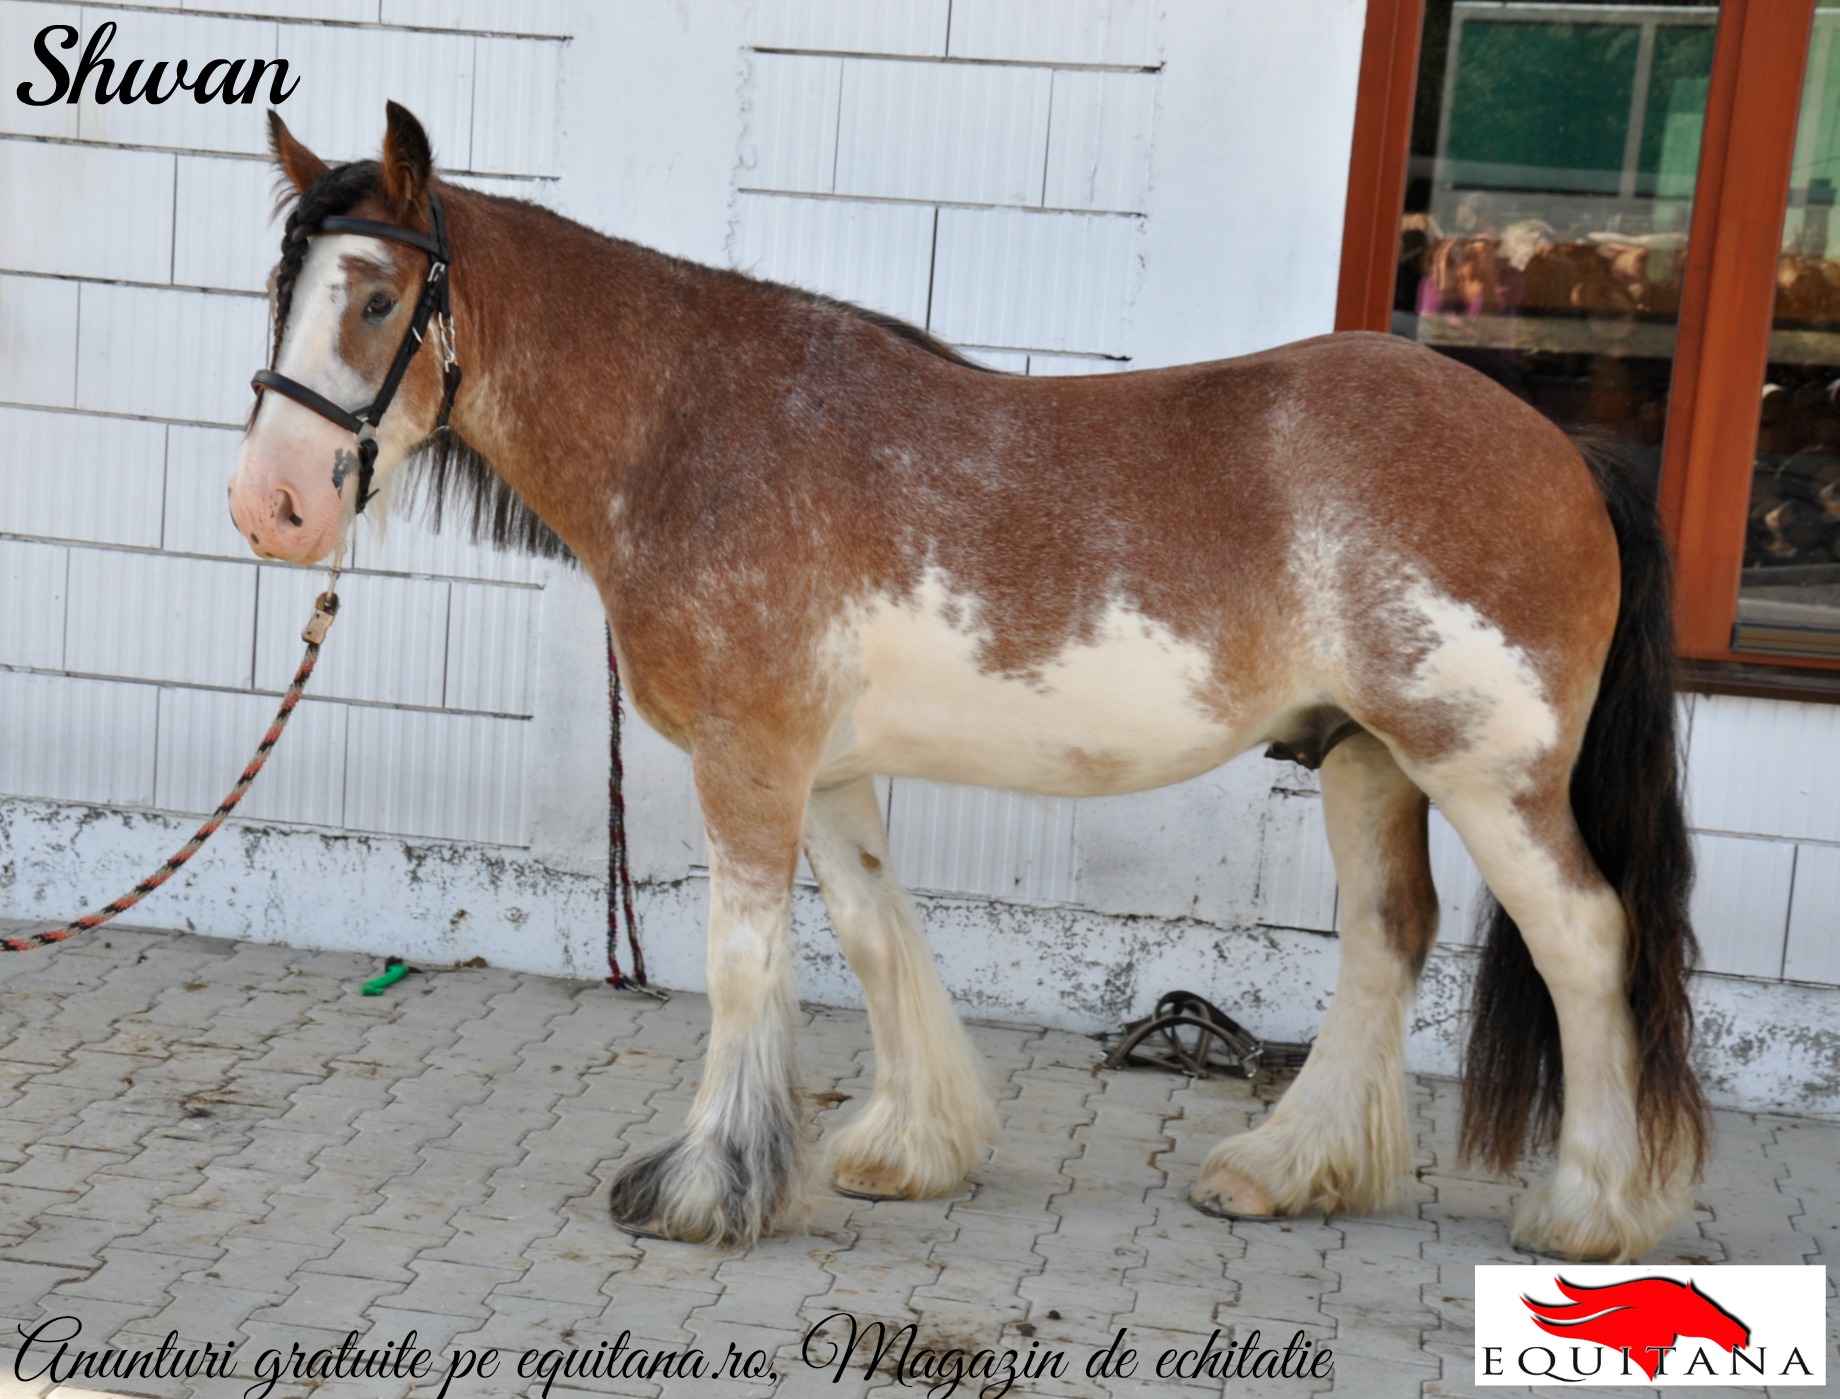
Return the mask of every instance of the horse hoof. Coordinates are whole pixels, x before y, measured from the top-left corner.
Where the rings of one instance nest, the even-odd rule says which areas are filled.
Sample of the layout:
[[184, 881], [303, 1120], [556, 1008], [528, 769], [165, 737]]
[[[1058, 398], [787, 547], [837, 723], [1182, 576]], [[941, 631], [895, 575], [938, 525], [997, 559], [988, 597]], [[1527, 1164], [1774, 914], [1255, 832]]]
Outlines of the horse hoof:
[[1512, 1240], [1511, 1245], [1514, 1252], [1531, 1257], [1566, 1263], [1603, 1263], [1607, 1255], [1602, 1253], [1588, 1254], [1566, 1251], [1554, 1246], [1548, 1246], [1521, 1240]]
[[832, 1185], [835, 1192], [848, 1198], [870, 1201], [895, 1200], [909, 1198], [909, 1191], [903, 1186], [898, 1172], [891, 1168], [869, 1168], [840, 1170], [833, 1176]]
[[1191, 1191], [1190, 1200], [1200, 1211], [1216, 1217], [1238, 1220], [1268, 1220], [1281, 1217], [1271, 1195], [1253, 1180], [1225, 1166], [1215, 1169]]

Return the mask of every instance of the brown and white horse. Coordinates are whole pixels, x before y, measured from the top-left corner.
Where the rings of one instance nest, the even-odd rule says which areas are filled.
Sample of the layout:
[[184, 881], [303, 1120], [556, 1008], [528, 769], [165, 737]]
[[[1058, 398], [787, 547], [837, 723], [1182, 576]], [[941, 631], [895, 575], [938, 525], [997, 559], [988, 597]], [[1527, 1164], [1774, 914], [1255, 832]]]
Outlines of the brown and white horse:
[[[1031, 379], [978, 370], [918, 330], [821, 297], [684, 262], [602, 235], [534, 206], [440, 184], [416, 120], [392, 104], [381, 160], [329, 168], [271, 117], [275, 157], [298, 198], [276, 283], [276, 370], [350, 410], [378, 393], [430, 263], [415, 245], [319, 226], [337, 214], [427, 231], [438, 191], [451, 250], [452, 321], [465, 378], [442, 434], [440, 357], [417, 354], [375, 436], [381, 498], [406, 460], [432, 457], [436, 492], [470, 492], [475, 529], [499, 541], [570, 551], [599, 588], [635, 707], [691, 756], [711, 850], [708, 987], [713, 1019], [703, 1083], [681, 1134], [623, 1166], [610, 1195], [616, 1221], [684, 1239], [747, 1241], [773, 1226], [800, 1192], [804, 1134], [794, 1083], [789, 887], [802, 846], [869, 1007], [878, 1071], [870, 1104], [835, 1140], [828, 1168], [840, 1189], [881, 1198], [950, 1192], [994, 1131], [993, 1103], [890, 861], [872, 777], [892, 773], [1061, 794], [1122, 793], [1186, 779], [1264, 743], [1317, 759], [1343, 908], [1341, 976], [1314, 1053], [1268, 1121], [1212, 1150], [1192, 1198], [1209, 1211], [1246, 1216], [1381, 1209], [1410, 1162], [1402, 1067], [1403, 1013], [1436, 931], [1426, 806], [1434, 800], [1464, 839], [1498, 902], [1479, 978], [1466, 1077], [1464, 1146], [1504, 1171], [1532, 1144], [1556, 1139], [1556, 1168], [1519, 1206], [1513, 1234], [1525, 1247], [1571, 1258], [1628, 1259], [1645, 1253], [1680, 1216], [1706, 1149], [1706, 1107], [1688, 1062], [1689, 858], [1675, 752], [1668, 561], [1646, 499], [1538, 414], [1476, 373], [1390, 336], [1333, 335], [1217, 363], [1097, 377]], [[264, 556], [311, 562], [331, 551], [355, 509], [350, 432], [273, 391], [258, 402], [230, 490], [236, 526]]]

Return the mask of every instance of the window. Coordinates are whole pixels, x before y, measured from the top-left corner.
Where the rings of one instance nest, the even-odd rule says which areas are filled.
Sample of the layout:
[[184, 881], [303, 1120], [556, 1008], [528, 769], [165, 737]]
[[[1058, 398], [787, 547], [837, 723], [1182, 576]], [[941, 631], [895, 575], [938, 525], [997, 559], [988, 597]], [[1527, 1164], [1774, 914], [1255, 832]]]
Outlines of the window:
[[1337, 327], [1390, 330], [1470, 364], [1567, 426], [1590, 426], [1615, 435], [1657, 483], [1680, 577], [1679, 642], [1699, 681], [1712, 687], [1840, 695], [1840, 228], [1829, 229], [1840, 172], [1840, 6], [1801, 0], [1369, 0], [1346, 224]]

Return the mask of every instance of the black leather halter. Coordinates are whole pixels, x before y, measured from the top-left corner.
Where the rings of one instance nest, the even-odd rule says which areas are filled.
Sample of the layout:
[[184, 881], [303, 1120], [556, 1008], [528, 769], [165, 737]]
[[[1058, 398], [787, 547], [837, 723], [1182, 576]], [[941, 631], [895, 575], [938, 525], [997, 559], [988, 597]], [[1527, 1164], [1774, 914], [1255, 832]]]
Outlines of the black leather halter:
[[443, 392], [436, 432], [446, 430], [462, 373], [455, 357], [448, 273], [450, 255], [442, 203], [438, 193], [429, 192], [431, 233], [426, 234], [403, 226], [343, 216], [329, 216], [303, 230], [306, 236], [346, 233], [391, 240], [424, 250], [431, 262], [411, 320], [381, 387], [368, 405], [349, 411], [311, 388], [268, 367], [257, 371], [250, 381], [257, 392], [271, 388], [352, 433], [358, 440], [358, 490], [356, 512], [362, 512], [373, 494], [371, 487], [378, 448], [375, 433], [434, 317], [441, 318], [437, 338], [443, 357]]

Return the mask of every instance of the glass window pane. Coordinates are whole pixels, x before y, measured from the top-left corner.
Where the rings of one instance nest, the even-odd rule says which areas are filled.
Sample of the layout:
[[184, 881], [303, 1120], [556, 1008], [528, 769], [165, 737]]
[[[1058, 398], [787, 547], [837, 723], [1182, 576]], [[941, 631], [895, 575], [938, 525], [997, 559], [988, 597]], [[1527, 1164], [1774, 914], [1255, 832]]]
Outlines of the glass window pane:
[[1428, 0], [1392, 329], [1475, 366], [1567, 427], [1595, 426], [1623, 438], [1657, 474], [1717, 12], [1717, 1], [1661, 3], [1501, 3], [1497, 0]]
[[1840, 230], [1831, 226], [1836, 184], [1840, 182], [1840, 6], [1817, 8], [1796, 141], [1760, 421], [1734, 644], [1737, 649], [1783, 654], [1840, 656], [1840, 259]]

